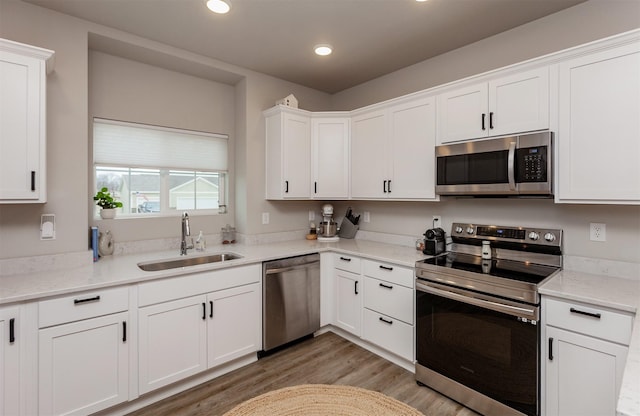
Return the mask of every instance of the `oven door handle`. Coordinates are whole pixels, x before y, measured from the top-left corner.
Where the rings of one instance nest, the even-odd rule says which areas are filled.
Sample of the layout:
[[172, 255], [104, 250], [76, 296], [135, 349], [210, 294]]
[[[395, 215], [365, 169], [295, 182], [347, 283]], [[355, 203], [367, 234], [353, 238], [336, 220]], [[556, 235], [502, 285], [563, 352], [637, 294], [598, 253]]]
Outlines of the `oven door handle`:
[[515, 158], [516, 142], [510, 142], [508, 152], [508, 178], [509, 186], [510, 190], [514, 191], [516, 190], [515, 173]]
[[469, 304], [504, 313], [514, 316], [525, 318], [532, 320], [537, 320], [536, 314], [534, 309], [518, 307], [501, 303], [464, 295], [457, 293], [428, 286], [416, 281], [416, 289], [420, 291]]

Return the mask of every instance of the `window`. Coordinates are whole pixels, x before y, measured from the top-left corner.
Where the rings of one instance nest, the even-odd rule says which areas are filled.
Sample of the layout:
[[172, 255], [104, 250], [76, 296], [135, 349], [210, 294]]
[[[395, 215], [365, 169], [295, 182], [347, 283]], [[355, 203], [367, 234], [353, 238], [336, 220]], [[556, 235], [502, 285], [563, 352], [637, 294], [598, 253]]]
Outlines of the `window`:
[[140, 217], [154, 215], [172, 215], [186, 210], [207, 213], [226, 213], [227, 187], [227, 162], [228, 136], [95, 118], [93, 125], [93, 150], [95, 189], [107, 187], [114, 197], [123, 203], [121, 216]]

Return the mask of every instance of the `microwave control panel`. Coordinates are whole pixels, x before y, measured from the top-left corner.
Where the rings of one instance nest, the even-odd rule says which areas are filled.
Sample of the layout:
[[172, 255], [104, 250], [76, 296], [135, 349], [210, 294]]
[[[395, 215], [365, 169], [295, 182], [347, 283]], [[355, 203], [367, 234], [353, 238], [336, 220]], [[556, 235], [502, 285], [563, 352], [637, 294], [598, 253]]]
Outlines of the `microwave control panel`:
[[547, 146], [540, 146], [538, 147], [520, 148], [516, 150], [516, 170], [518, 174], [517, 182], [547, 182]]

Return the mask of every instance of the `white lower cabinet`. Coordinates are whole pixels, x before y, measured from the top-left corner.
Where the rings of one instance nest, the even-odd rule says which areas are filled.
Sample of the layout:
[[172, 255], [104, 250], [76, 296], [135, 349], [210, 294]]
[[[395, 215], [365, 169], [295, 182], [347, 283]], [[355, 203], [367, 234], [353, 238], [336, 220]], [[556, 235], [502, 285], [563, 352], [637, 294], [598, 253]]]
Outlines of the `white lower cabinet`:
[[336, 283], [336, 326], [349, 332], [359, 337], [361, 336], [362, 316], [362, 286], [361, 275], [343, 270], [335, 269]]
[[[139, 314], [139, 393], [144, 394], [232, 360], [261, 350], [261, 265], [254, 265], [144, 283], [139, 286], [140, 307]], [[187, 296], [207, 288], [214, 291]]]
[[544, 367], [545, 416], [614, 416], [623, 374], [631, 331], [632, 319], [631, 315], [596, 307], [591, 305], [542, 297], [543, 312], [546, 316], [545, 339], [542, 346]]
[[21, 341], [17, 330], [19, 315], [19, 307], [5, 307], [0, 309], [0, 414], [5, 415], [17, 415], [21, 414], [20, 407], [20, 350]]
[[[39, 338], [39, 413], [45, 415], [84, 415], [99, 411], [128, 400], [129, 378], [129, 350], [128, 339], [131, 335], [126, 327], [129, 321], [128, 306], [128, 288], [115, 288], [97, 292], [70, 296], [39, 302], [40, 323]], [[76, 314], [70, 314], [75, 308]], [[106, 315], [96, 316], [102, 312]]]

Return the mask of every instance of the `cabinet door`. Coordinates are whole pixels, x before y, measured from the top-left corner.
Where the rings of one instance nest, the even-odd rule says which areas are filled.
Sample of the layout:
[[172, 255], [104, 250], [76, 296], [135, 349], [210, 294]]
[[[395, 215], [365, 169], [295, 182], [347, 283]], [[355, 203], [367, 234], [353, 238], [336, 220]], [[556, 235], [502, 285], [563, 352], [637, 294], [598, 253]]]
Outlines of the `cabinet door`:
[[341, 328], [357, 336], [361, 336], [362, 306], [362, 284], [360, 275], [336, 269], [335, 268], [336, 284], [336, 325]]
[[202, 295], [172, 301], [145, 307], [139, 309], [139, 393], [143, 394], [207, 369], [206, 342], [207, 321], [206, 296]]
[[18, 332], [18, 307], [0, 308], [0, 414], [5, 415], [16, 415], [20, 414], [20, 368], [19, 364], [20, 360], [20, 340]]
[[357, 116], [352, 118], [351, 129], [351, 194], [353, 198], [387, 198], [386, 186], [389, 179], [388, 168], [389, 160], [386, 147], [387, 139], [387, 125], [386, 110], [379, 110]]
[[0, 202], [38, 202], [42, 190], [44, 175], [44, 152], [46, 128], [44, 116], [45, 106], [44, 63], [39, 59], [1, 51], [0, 56]]
[[128, 312], [119, 313], [39, 330], [39, 414], [87, 415], [128, 400], [129, 360], [126, 326]]
[[489, 82], [489, 135], [503, 135], [545, 129], [549, 129], [549, 71], [548, 67], [519, 73]]
[[391, 159], [392, 172], [389, 178], [391, 182], [387, 187], [389, 199], [436, 199], [435, 190], [435, 134], [436, 130], [435, 121], [435, 97], [429, 97], [393, 107], [389, 113], [389, 124], [390, 134], [387, 154]]
[[546, 416], [552, 416], [604, 416], [616, 414], [616, 405], [627, 353], [627, 347], [556, 328], [547, 326], [546, 331], [547, 341], [545, 347], [547, 351], [543, 357], [546, 361]]
[[311, 134], [310, 119], [305, 116], [294, 114], [284, 114], [283, 138], [284, 188], [284, 198], [310, 198], [311, 169]]
[[438, 121], [437, 130], [437, 144], [441, 144], [460, 140], [477, 138], [487, 136], [489, 123], [487, 111], [488, 101], [488, 86], [486, 82], [466, 87], [465, 87], [438, 95], [437, 99], [438, 113], [437, 117]]
[[559, 131], [557, 137], [558, 149], [559, 182], [557, 200], [569, 202], [636, 204], [640, 203], [640, 127], [638, 120], [640, 109], [640, 47], [637, 43], [566, 61], [559, 65]]
[[207, 300], [209, 309], [208, 316], [210, 321], [208, 329], [208, 364], [210, 368], [248, 354], [261, 350], [261, 325], [262, 321], [261, 294], [261, 287], [258, 283], [210, 293]]
[[322, 199], [346, 199], [349, 195], [349, 152], [350, 148], [349, 131], [349, 118], [330, 118], [326, 119], [312, 119], [312, 158], [313, 172], [312, 197]]

